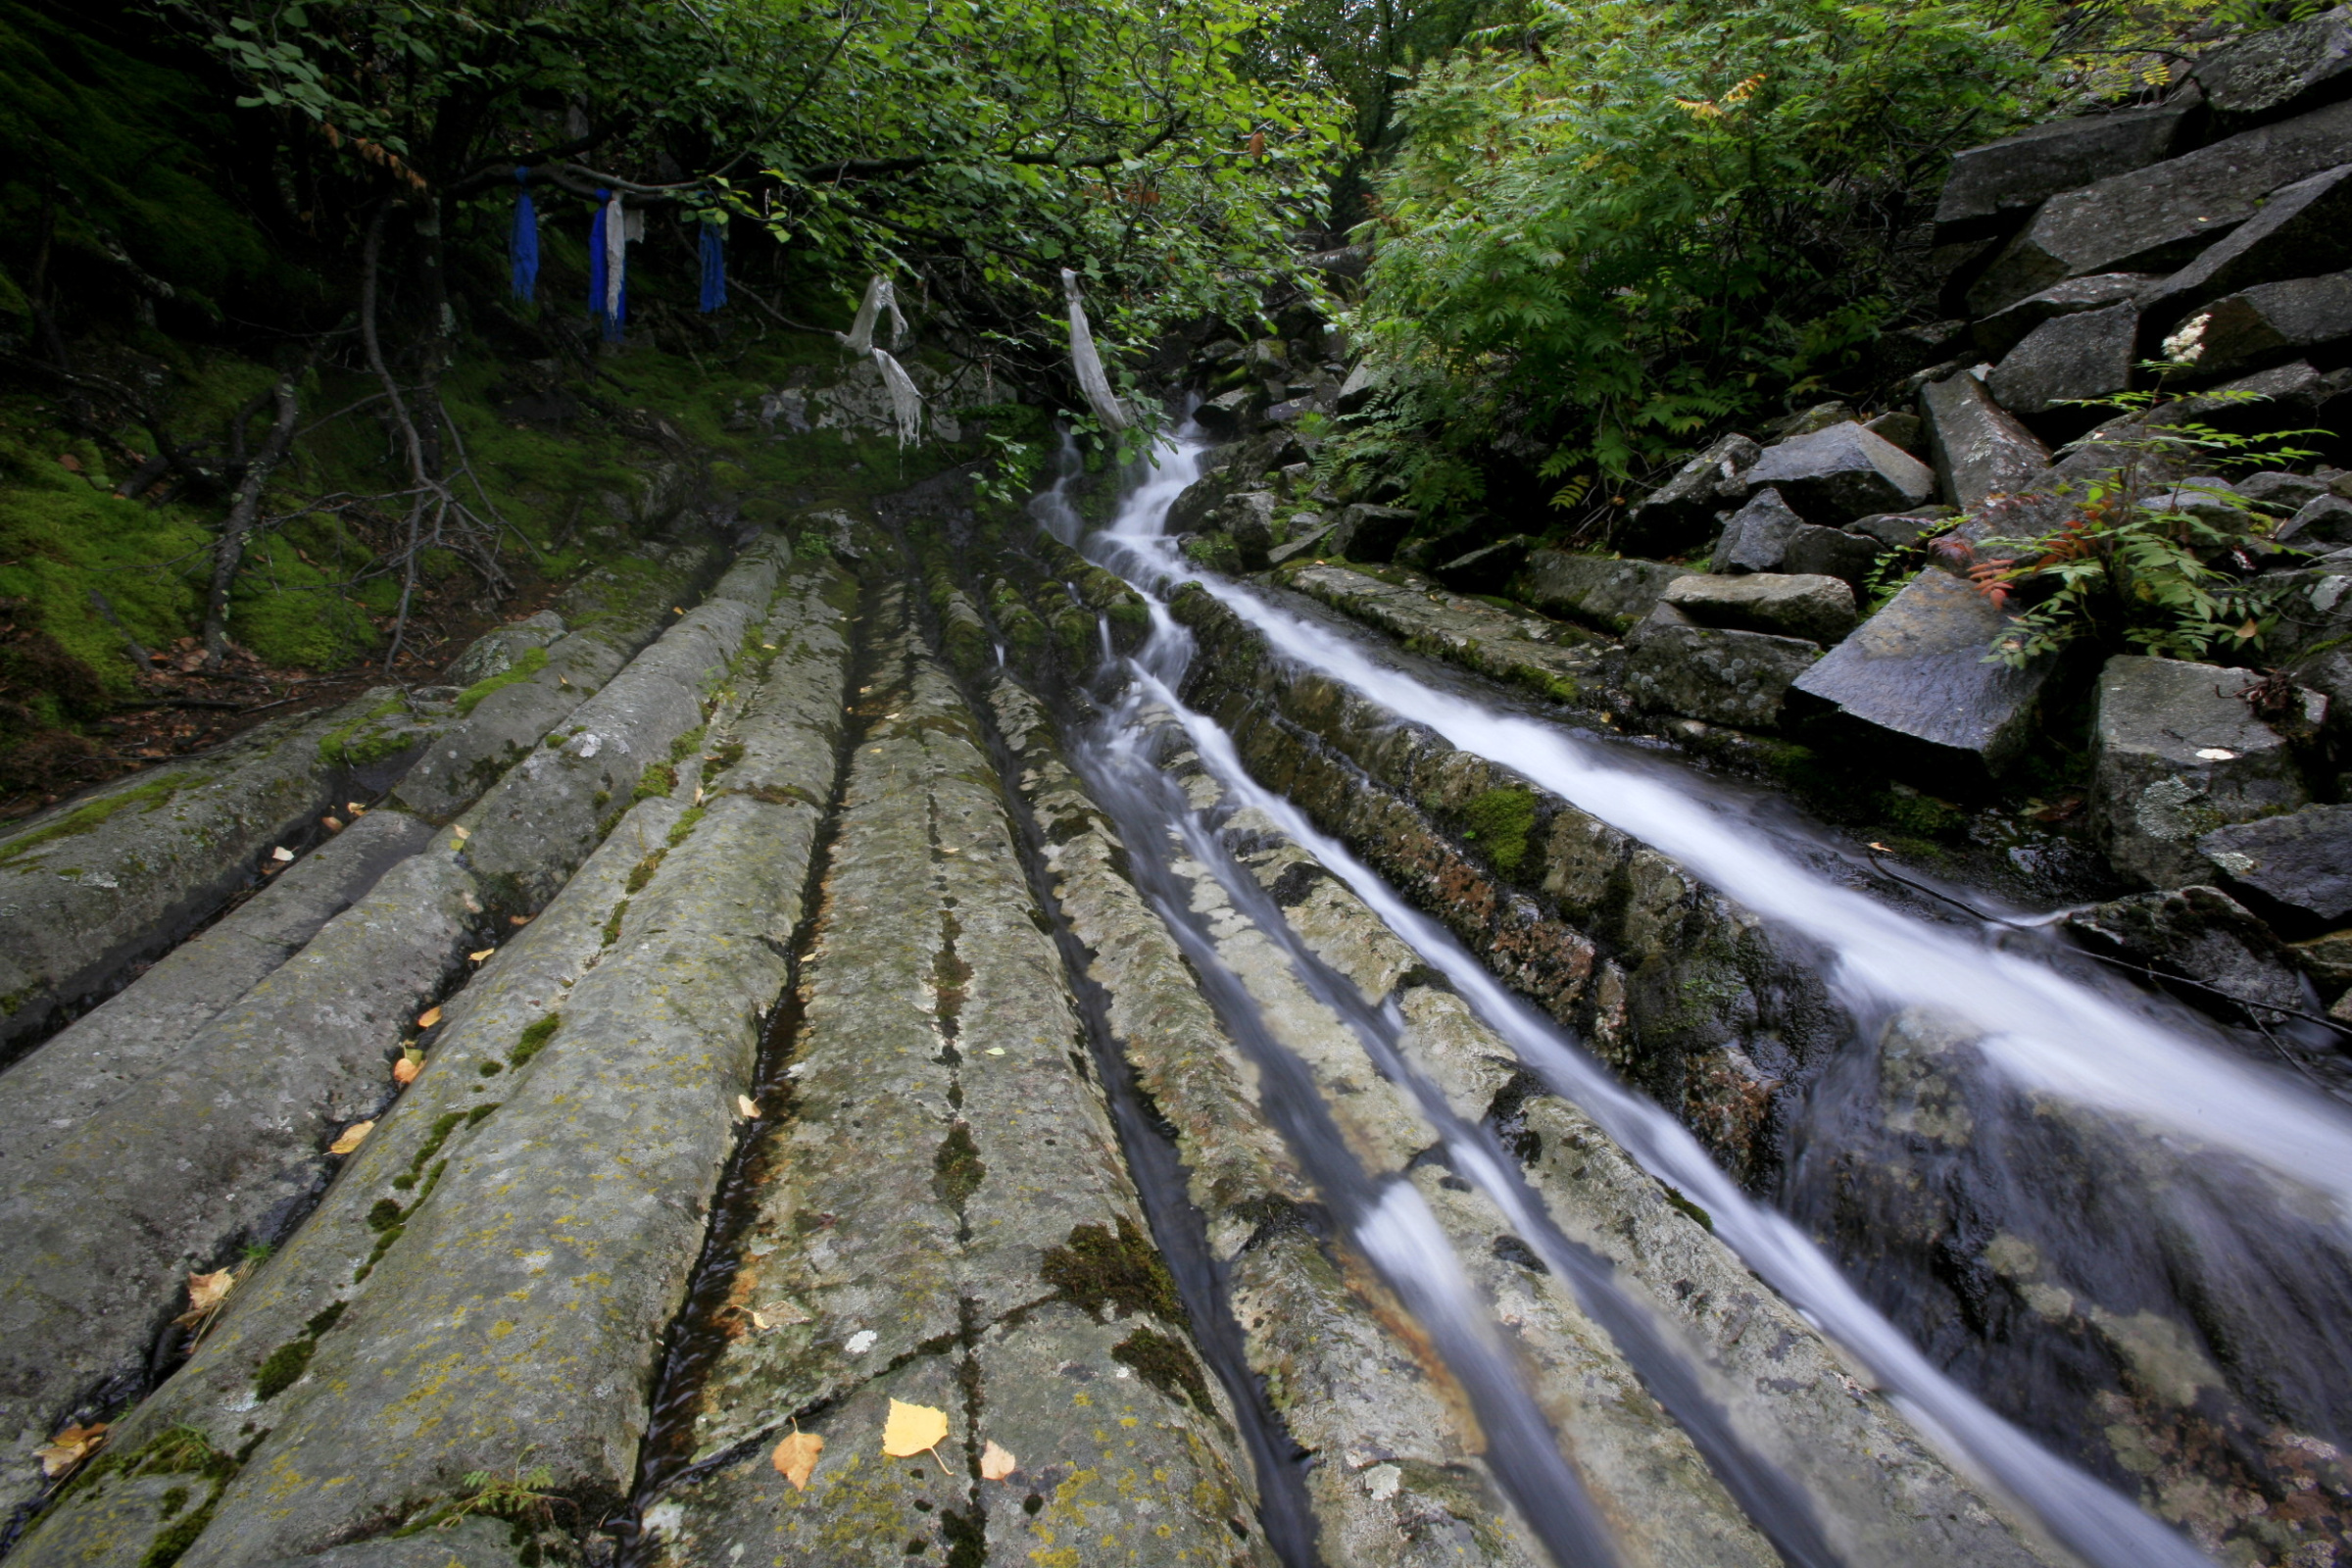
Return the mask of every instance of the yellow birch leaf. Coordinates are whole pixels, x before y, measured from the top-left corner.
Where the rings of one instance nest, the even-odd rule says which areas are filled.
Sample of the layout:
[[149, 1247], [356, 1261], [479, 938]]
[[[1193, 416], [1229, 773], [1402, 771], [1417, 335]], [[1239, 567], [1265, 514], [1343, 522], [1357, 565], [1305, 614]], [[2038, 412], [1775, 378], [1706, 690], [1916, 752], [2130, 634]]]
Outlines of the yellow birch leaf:
[[414, 1082], [420, 1072], [420, 1064], [415, 1059], [405, 1055], [393, 1064], [392, 1075], [396, 1083], [405, 1087]]
[[174, 1321], [176, 1326], [192, 1327], [205, 1320], [218, 1310], [235, 1283], [234, 1273], [226, 1268], [209, 1273], [193, 1273], [188, 1276], [189, 1309]]
[[352, 1124], [330, 1145], [327, 1152], [332, 1154], [346, 1155], [356, 1151], [371, 1131], [375, 1123], [372, 1119]]
[[273, 849], [271, 853], [272, 859], [280, 863], [291, 862], [295, 858], [293, 852], [281, 846]]
[[938, 1408], [907, 1403], [892, 1398], [882, 1443], [883, 1454], [894, 1457], [907, 1457], [933, 1450], [949, 1434], [948, 1416]]
[[1015, 1456], [991, 1439], [985, 1444], [980, 1463], [980, 1475], [985, 1480], [1002, 1480], [1011, 1475], [1019, 1467]]
[[798, 1490], [804, 1491], [824, 1446], [824, 1440], [819, 1435], [795, 1431], [779, 1444], [772, 1456], [774, 1468]]
[[54, 1479], [72, 1470], [104, 1444], [108, 1428], [107, 1423], [96, 1423], [88, 1427], [73, 1425], [58, 1433], [49, 1444], [39, 1446], [35, 1451], [41, 1462], [44, 1477]]
[[442, 1008], [437, 1005], [428, 1009], [417, 1017], [416, 1022], [419, 1028], [431, 1028], [440, 1022], [442, 1014]]
[[469, 953], [469, 961], [479, 964], [494, 955], [497, 950], [493, 947]]
[[462, 825], [454, 825], [452, 829], [453, 833], [458, 840], [462, 842], [469, 838], [471, 830]]
[[339, 833], [346, 826], [342, 820], [330, 814], [321, 818], [321, 824], [331, 833]]
[[739, 1095], [737, 1102], [738, 1112], [744, 1119], [758, 1119], [760, 1112], [758, 1104], [750, 1097]]

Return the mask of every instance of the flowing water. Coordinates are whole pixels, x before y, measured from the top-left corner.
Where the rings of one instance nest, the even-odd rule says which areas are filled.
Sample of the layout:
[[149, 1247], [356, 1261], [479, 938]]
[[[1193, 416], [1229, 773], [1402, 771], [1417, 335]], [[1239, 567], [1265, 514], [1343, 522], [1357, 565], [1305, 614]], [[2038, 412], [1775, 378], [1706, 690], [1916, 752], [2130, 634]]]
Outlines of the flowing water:
[[[1920, 1429], [1965, 1468], [1994, 1481], [2071, 1549], [2099, 1568], [2185, 1568], [2208, 1560], [2179, 1534], [2017, 1425], [2076, 1453], [2082, 1378], [2060, 1334], [1969, 1320], [1931, 1248], [1874, 1233], [1891, 1217], [1852, 1198], [1851, 1152], [1872, 1146], [1879, 1042], [1890, 1027], [1926, 1021], [1964, 1042], [1948, 1063], [1978, 1135], [1939, 1169], [1893, 1171], [1897, 1186], [1925, 1187], [2115, 1300], [2174, 1313], [2229, 1345], [2231, 1374], [2304, 1430], [2339, 1440], [2352, 1430], [2351, 1116], [2301, 1082], [2249, 1060], [2208, 1027], [2166, 1004], [2071, 969], [2052, 941], [1919, 918], [1845, 885], [1824, 861], [1843, 853], [1822, 836], [1692, 774], [1419, 672], [1366, 639], [1255, 589], [1188, 569], [1160, 529], [1170, 502], [1197, 475], [1199, 445], [1168, 446], [1107, 528], [1088, 538], [1058, 494], [1042, 500], [1042, 520], [1147, 595], [1154, 631], [1126, 669], [1126, 690], [1077, 753], [1132, 844], [1176, 842], [1212, 868], [1220, 858], [1174, 790], [1152, 786], [1139, 734], [1157, 708], [1174, 713], [1232, 798], [1264, 811], [1346, 881], [1517, 1051], [1524, 1065], [1601, 1125], [1652, 1173], [1697, 1200], [1746, 1264], [1865, 1364]], [[1745, 1194], [1672, 1116], [1621, 1085], [1553, 1022], [1503, 987], [1468, 950], [1285, 801], [1253, 784], [1221, 727], [1177, 700], [1193, 645], [1159, 596], [1192, 575], [1279, 651], [1654, 847], [1825, 957], [1824, 977], [1856, 1025], [1849, 1050], [1814, 1084], [1794, 1131], [1776, 1209]], [[1270, 1039], [1255, 1038], [1271, 1103], [1315, 1178], [1336, 1192], [1356, 1243], [1420, 1313], [1478, 1398], [1481, 1420], [1524, 1420], [1473, 1293], [1403, 1187], [1372, 1192], [1304, 1107], [1311, 1096]], [[1543, 1222], [1485, 1135], [1436, 1113], [1455, 1170], [1477, 1182], [1565, 1276], [1788, 1561], [1827, 1560], [1792, 1482], [1747, 1455], [1687, 1381], [1687, 1355]], [[1562, 1560], [1594, 1560], [1585, 1514], [1530, 1511]], [[1239, 1037], [1249, 1036], [1249, 997], [1217, 977], [1198, 936], [1188, 942]], [[1411, 1083], [1381, 1018], [1348, 1017], [1377, 1059]], [[1281, 919], [1238, 866], [1219, 878], [1279, 939]], [[1574, 1496], [1542, 1475], [1504, 1476], [1516, 1499]], [[1186, 941], [1183, 902], [1161, 894], [1161, 913]], [[1317, 991], [1311, 956], [1294, 950], [1293, 962]], [[1896, 1162], [1917, 1152], [1888, 1145], [1877, 1156]]]

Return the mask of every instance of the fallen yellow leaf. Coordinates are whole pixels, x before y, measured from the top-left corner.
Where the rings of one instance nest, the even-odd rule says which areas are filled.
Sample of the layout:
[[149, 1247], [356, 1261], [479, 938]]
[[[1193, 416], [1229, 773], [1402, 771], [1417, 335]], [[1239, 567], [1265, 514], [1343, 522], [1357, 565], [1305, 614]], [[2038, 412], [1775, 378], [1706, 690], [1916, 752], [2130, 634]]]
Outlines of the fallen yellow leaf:
[[347, 809], [352, 815], [356, 816], [364, 813], [368, 808], [363, 803], [355, 802], [347, 802]]
[[295, 858], [294, 853], [284, 847], [280, 846], [273, 849], [271, 853], [272, 859], [281, 863], [292, 861]]
[[431, 1028], [440, 1022], [442, 1014], [442, 1009], [439, 1005], [435, 1005], [418, 1016], [416, 1022], [419, 1028]]
[[772, 1456], [774, 1468], [798, 1489], [804, 1491], [824, 1446], [822, 1436], [796, 1431], [779, 1443]]
[[320, 820], [330, 833], [339, 833], [346, 826], [342, 820], [332, 815], [325, 815]]
[[456, 838], [462, 842], [470, 837], [470, 830], [463, 825], [456, 825], [451, 829]]
[[397, 1084], [406, 1086], [414, 1082], [420, 1072], [420, 1063], [413, 1058], [405, 1055], [395, 1062], [392, 1069], [392, 1076]]
[[486, 948], [469, 954], [469, 961], [479, 964], [495, 954], [496, 948]]
[[983, 1479], [993, 1481], [1005, 1479], [1019, 1467], [1013, 1454], [992, 1440], [985, 1444], [980, 1463], [980, 1473]]
[[510, 924], [516, 927], [524, 926], [530, 923], [532, 916], [525, 914], [510, 915]]
[[749, 1311], [749, 1315], [755, 1329], [761, 1331], [767, 1331], [771, 1326], [768, 1320], [758, 1310], [754, 1309]]
[[[882, 1441], [883, 1454], [894, 1457], [908, 1457], [929, 1451], [937, 1461], [936, 1446], [949, 1435], [949, 1423], [946, 1413], [938, 1408], [906, 1403], [892, 1397]], [[944, 1471], [945, 1460], [939, 1460]]]
[[330, 1145], [327, 1152], [332, 1154], [346, 1155], [356, 1151], [371, 1131], [375, 1124], [372, 1119], [352, 1124]]
[[757, 1119], [760, 1114], [759, 1105], [750, 1097], [738, 1095], [737, 1108], [740, 1115], [746, 1119]]
[[222, 1269], [207, 1273], [193, 1273], [188, 1276], [189, 1309], [174, 1320], [177, 1327], [195, 1327], [217, 1312], [235, 1284], [233, 1270]]
[[69, 1472], [104, 1444], [108, 1428], [107, 1423], [96, 1423], [88, 1427], [70, 1426], [56, 1435], [49, 1444], [35, 1449], [46, 1478], [55, 1479]]

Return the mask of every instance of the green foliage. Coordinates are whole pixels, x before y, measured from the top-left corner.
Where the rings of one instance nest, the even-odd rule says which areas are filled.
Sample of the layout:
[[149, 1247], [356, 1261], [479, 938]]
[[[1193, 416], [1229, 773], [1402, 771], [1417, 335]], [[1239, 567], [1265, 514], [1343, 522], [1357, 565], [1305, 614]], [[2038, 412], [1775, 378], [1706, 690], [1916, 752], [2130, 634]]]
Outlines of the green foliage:
[[[2098, 404], [2139, 416], [2119, 429], [2102, 428], [2073, 450], [2094, 443], [2120, 460], [2072, 493], [2064, 519], [2030, 537], [1988, 537], [1975, 547], [1968, 566], [1981, 591], [2004, 608], [2015, 598], [2024, 607], [1985, 657], [2020, 666], [2082, 640], [2106, 649], [2186, 660], [2256, 646], [2272, 625], [2291, 578], [2249, 575], [2254, 551], [2265, 549], [2274, 520], [2231, 491], [2210, 491], [2205, 499], [2222, 520], [2163, 505], [2176, 492], [2153, 493], [2149, 473], [2191, 466], [2206, 472], [2279, 466], [2313, 455], [2286, 443], [2307, 431], [2257, 437], [2225, 432], [2199, 420], [2167, 416], [2164, 392], [2122, 393]], [[2208, 402], [2261, 401], [2260, 393], [2205, 393]]]
[[1950, 149], [1996, 133], [2027, 108], [2040, 10], [1975, 3], [1860, 4], [1837, 0], [1610, 0], [1575, 5], [1544, 0], [1528, 24], [1426, 73], [1403, 106], [1408, 137], [1366, 232], [1378, 242], [1366, 300], [1354, 318], [1385, 388], [1368, 426], [1344, 439], [1332, 466], [1400, 470], [1421, 509], [1464, 509], [1482, 494], [1479, 451], [1504, 435], [1547, 477], [1587, 468], [1620, 476], [1651, 466], [1710, 424], [1805, 386], [1875, 333], [1889, 307], [1882, 294], [1887, 233], [1869, 224], [1871, 208], [1925, 180]]

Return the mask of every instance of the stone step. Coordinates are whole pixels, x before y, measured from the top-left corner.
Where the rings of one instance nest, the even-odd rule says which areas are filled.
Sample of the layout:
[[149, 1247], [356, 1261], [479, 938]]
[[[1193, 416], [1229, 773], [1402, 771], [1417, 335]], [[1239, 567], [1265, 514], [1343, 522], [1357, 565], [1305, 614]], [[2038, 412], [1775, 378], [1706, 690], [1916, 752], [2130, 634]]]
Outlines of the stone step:
[[714, 592], [571, 715], [562, 750], [537, 750], [447, 833], [392, 869], [286, 961], [91, 1114], [71, 1074], [47, 1074], [54, 1101], [15, 1096], [8, 1116], [31, 1127], [59, 1127], [34, 1159], [0, 1166], [0, 1227], [19, 1240], [19, 1265], [0, 1286], [0, 1431], [17, 1436], [6, 1479], [11, 1493], [28, 1496], [39, 1483], [30, 1448], [99, 1390], [135, 1394], [192, 1275], [233, 1264], [241, 1249], [276, 1244], [314, 1203], [337, 1165], [327, 1147], [347, 1125], [375, 1116], [391, 1094], [388, 1067], [413, 1020], [466, 971], [468, 952], [495, 946], [563, 883], [661, 759], [704, 722], [704, 694], [725, 674], [756, 615], [746, 597], [765, 601], [790, 544], [772, 536], [744, 553]]
[[[514, 1560], [503, 1525], [488, 1539], [462, 1523], [482, 1489], [466, 1478], [549, 1468], [552, 1488], [578, 1503], [625, 1498], [646, 1426], [654, 1368], [702, 1242], [701, 1217], [735, 1141], [762, 1022], [780, 988], [821, 810], [778, 788], [779, 778], [815, 779], [829, 792], [848, 664], [840, 572], [803, 564], [748, 638], [716, 638], [709, 620], [686, 634], [728, 651], [750, 703], [721, 700], [709, 764], [687, 760], [677, 788], [631, 808], [560, 894], [446, 1005], [420, 1077], [346, 1165], [319, 1210], [231, 1301], [188, 1367], [122, 1425], [114, 1469], [76, 1486], [19, 1548], [31, 1561], [129, 1560], [175, 1529], [149, 1494], [163, 1455], [199, 1434], [210, 1455], [201, 1535], [183, 1543], [188, 1563], [294, 1559], [422, 1517], [459, 1526], [427, 1534], [465, 1562]], [[730, 573], [738, 612], [777, 567], [763, 556]], [[402, 1560], [395, 1540], [337, 1547], [332, 1559]], [[602, 1516], [549, 1519], [564, 1540]]]
[[[755, 1162], [721, 1344], [690, 1404], [693, 1468], [660, 1491], [643, 1513], [656, 1564], [791, 1560], [896, 1565], [938, 1549], [953, 1562], [1111, 1561], [1270, 1563], [1224, 1392], [1202, 1372], [1181, 1306], [1152, 1246], [1098, 1084], [1061, 958], [1028, 884], [1016, 836], [973, 713], [913, 633], [896, 588], [885, 600], [879, 655], [857, 701], [860, 717], [790, 1054], [791, 1106]], [[947, 1434], [933, 1452], [888, 1458], [880, 1446], [893, 1399], [940, 1412]], [[824, 1441], [805, 1491], [779, 1476], [771, 1454], [796, 1430]]]

